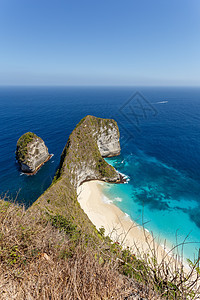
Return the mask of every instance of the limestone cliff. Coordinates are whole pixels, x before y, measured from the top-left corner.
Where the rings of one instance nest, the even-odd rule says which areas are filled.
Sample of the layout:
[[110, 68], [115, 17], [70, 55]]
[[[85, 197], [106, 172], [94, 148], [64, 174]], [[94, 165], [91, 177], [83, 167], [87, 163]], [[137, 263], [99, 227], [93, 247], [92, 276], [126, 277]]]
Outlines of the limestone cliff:
[[40, 168], [42, 164], [50, 158], [50, 156], [47, 148], [43, 140], [32, 132], [27, 132], [20, 137], [17, 143], [16, 156], [17, 159], [23, 172], [33, 174]]
[[114, 120], [108, 120], [104, 119], [96, 118], [90, 116], [92, 123], [92, 127], [93, 125], [96, 130], [96, 131], [93, 136], [94, 136], [98, 146], [100, 153], [103, 157], [110, 157], [119, 155], [121, 150], [120, 148], [119, 137], [119, 130], [117, 124]]
[[58, 173], [59, 177], [62, 174], [70, 178], [72, 185], [76, 188], [83, 182], [87, 180], [97, 179], [109, 182], [116, 182], [120, 180], [120, 176], [113, 167], [108, 164], [102, 157], [109, 157], [121, 154], [120, 153], [119, 132], [117, 124], [114, 120], [97, 118], [92, 116], [88, 116], [83, 119], [80, 122], [76, 127], [70, 136], [68, 141], [62, 153], [60, 167]]

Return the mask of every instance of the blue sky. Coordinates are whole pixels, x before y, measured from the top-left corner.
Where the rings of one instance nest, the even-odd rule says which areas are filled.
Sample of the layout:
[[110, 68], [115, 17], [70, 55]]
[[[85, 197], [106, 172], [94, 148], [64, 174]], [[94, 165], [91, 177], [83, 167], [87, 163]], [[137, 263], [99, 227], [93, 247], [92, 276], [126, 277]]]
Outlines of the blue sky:
[[70, 0], [0, 0], [0, 85], [131, 85], [135, 86], [142, 85], [200, 85], [200, 0], [127, 0], [123, 1], [115, 0]]

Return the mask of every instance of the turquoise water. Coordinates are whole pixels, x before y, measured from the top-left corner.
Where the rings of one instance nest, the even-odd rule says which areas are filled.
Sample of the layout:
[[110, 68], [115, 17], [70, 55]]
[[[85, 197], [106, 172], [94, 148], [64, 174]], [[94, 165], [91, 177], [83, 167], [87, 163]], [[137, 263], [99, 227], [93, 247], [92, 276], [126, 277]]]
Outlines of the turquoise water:
[[[166, 242], [167, 247], [171, 249], [175, 245], [177, 245], [185, 240], [185, 244], [183, 248], [184, 257], [192, 259], [197, 256], [200, 244], [199, 242], [200, 234], [198, 226], [195, 224], [188, 213], [188, 210], [194, 212], [198, 212], [198, 203], [195, 201], [199, 187], [198, 183], [177, 170], [162, 163], [153, 157], [145, 155], [141, 152], [125, 156], [123, 155], [116, 158], [106, 159], [108, 163], [112, 164], [114, 167], [127, 176], [127, 183], [118, 185], [108, 184], [104, 185], [103, 193], [108, 198], [124, 212], [130, 216], [130, 218], [151, 232], [158, 242], [162, 245]], [[175, 252], [181, 254], [182, 246], [175, 248]]]

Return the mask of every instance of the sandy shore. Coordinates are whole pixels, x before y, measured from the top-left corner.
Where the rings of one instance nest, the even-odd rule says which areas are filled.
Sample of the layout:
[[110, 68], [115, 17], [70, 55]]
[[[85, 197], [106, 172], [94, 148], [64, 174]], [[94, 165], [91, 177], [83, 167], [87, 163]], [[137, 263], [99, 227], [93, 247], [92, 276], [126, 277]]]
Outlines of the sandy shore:
[[[156, 255], [159, 263], [165, 257], [167, 252], [159, 245], [155, 242], [151, 234], [132, 221], [128, 216], [112, 203], [107, 203], [103, 201], [102, 187], [102, 183], [98, 181], [90, 181], [82, 184], [78, 189], [78, 200], [82, 208], [92, 222], [96, 227], [98, 229], [103, 226], [105, 229], [105, 234], [111, 237], [112, 241], [117, 241], [123, 244], [124, 248], [125, 247], [129, 246], [136, 255], [146, 252], [153, 253], [152, 251], [156, 251]], [[172, 260], [172, 258], [168, 255], [168, 259]]]

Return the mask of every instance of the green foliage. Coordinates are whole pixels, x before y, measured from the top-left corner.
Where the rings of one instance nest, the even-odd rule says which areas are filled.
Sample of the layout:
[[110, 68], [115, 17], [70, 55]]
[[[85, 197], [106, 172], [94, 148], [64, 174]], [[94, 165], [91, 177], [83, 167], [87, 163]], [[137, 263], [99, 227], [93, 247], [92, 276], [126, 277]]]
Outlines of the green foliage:
[[65, 232], [70, 238], [72, 240], [78, 241], [80, 237], [81, 233], [81, 232], [77, 227], [77, 225], [63, 216], [58, 214], [59, 215], [51, 216], [50, 215], [50, 219], [53, 226]]
[[200, 265], [199, 267], [200, 261], [200, 257], [197, 259], [193, 261], [195, 262], [193, 262], [189, 259], [187, 259], [187, 261], [190, 267], [196, 270], [197, 274], [200, 275]]
[[71, 246], [69, 249], [65, 249], [61, 250], [60, 255], [59, 255], [61, 259], [64, 259], [73, 258], [75, 250], [75, 247], [74, 250]]
[[13, 246], [10, 250], [9, 253], [8, 263], [12, 265], [13, 264], [14, 264], [18, 263], [21, 257], [20, 252], [18, 248], [18, 245]]
[[98, 231], [101, 236], [104, 237], [105, 233], [105, 228], [103, 226], [99, 228], [99, 231]]
[[19, 139], [17, 143], [17, 145], [16, 156], [19, 161], [19, 162], [23, 162], [26, 158], [28, 151], [27, 146], [28, 148], [28, 144], [35, 138], [38, 138], [35, 134], [31, 132], [26, 132], [28, 133], [23, 134]]

